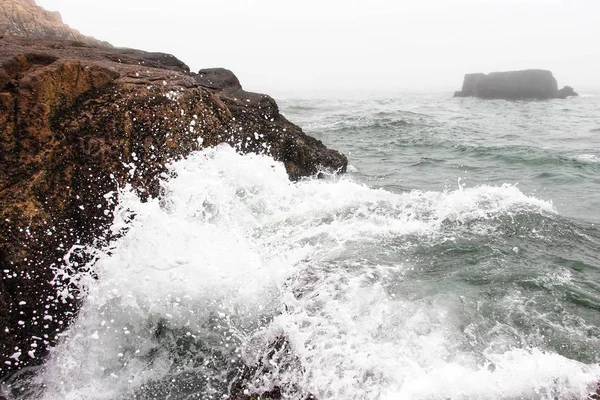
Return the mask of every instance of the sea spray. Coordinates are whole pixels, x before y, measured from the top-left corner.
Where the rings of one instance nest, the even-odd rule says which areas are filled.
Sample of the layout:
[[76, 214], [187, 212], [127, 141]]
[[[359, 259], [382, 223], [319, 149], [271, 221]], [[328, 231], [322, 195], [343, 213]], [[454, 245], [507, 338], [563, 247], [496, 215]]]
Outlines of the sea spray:
[[[550, 283], [551, 290], [564, 290], [573, 284], [571, 278], [551, 280], [556, 270], [535, 266], [518, 271], [510, 263], [532, 251], [520, 237], [554, 238], [548, 227], [560, 219], [551, 203], [526, 195], [513, 185], [465, 187], [442, 192], [413, 190], [402, 194], [367, 187], [348, 177], [290, 182], [282, 165], [263, 155], [239, 155], [227, 145], [199, 152], [170, 166], [172, 177], [163, 181], [161, 198], [142, 202], [128, 189], [120, 192], [113, 229], [124, 234], [100, 252], [90, 270], [76, 279], [86, 297], [79, 315], [36, 378], [40, 394], [46, 399], [223, 398], [244, 364], [252, 365], [269, 344], [281, 336], [288, 341], [295, 360], [290, 368], [279, 367], [274, 359], [272, 372], [248, 384], [257, 393], [281, 385], [289, 398], [300, 398], [299, 389], [320, 399], [543, 398], [582, 397], [600, 374], [600, 366], [569, 359], [538, 329], [551, 322], [559, 332], [574, 321], [552, 321], [543, 310], [553, 293], [538, 288], [526, 297], [519, 281]], [[581, 337], [581, 345], [596, 344], [598, 339]], [[570, 317], [568, 310], [563, 310], [561, 319]], [[591, 329], [581, 321], [580, 330]]]

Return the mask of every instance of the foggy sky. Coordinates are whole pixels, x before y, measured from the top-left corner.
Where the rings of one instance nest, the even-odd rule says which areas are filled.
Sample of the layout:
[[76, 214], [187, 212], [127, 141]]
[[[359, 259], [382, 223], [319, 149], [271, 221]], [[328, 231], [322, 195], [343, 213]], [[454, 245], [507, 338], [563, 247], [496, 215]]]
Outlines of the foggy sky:
[[187, 63], [193, 71], [203, 68], [222, 66], [235, 72], [245, 89], [273, 94], [339, 91], [459, 91], [464, 73], [537, 68], [552, 70], [560, 86], [571, 85], [577, 90], [600, 90], [600, 0], [297, 0], [105, 0], [90, 1], [74, 0], [37, 0], [38, 4], [48, 9], [60, 11], [65, 22], [84, 33], [118, 46], [171, 53]]

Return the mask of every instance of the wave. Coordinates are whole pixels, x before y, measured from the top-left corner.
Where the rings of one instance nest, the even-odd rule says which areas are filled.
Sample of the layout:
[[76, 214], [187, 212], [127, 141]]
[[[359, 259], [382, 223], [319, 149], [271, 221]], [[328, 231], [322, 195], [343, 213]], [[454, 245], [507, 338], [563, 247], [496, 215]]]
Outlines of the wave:
[[[252, 383], [257, 391], [277, 385], [299, 387], [320, 399], [435, 398], [533, 398], [581, 396], [600, 374], [600, 366], [572, 360], [530, 337], [532, 331], [522, 331], [507, 317], [495, 328], [488, 325], [495, 320], [483, 312], [490, 307], [498, 313], [512, 309], [505, 304], [521, 289], [510, 284], [498, 297], [486, 297], [480, 286], [453, 279], [464, 266], [437, 263], [454, 250], [466, 247], [474, 237], [485, 242], [507, 227], [533, 235], [532, 228], [518, 224], [519, 218], [539, 218], [548, 223], [559, 218], [552, 203], [523, 194], [515, 185], [481, 186], [441, 192], [416, 190], [399, 194], [369, 188], [346, 177], [290, 183], [283, 166], [266, 156], [237, 154], [227, 145], [194, 154], [170, 166], [174, 177], [163, 182], [163, 197], [143, 202], [127, 188], [121, 192], [112, 230], [123, 233], [108, 249], [89, 249], [97, 255], [92, 274], [77, 276], [85, 299], [79, 316], [30, 386], [45, 399], [112, 399], [159, 396], [222, 398], [242, 364], [253, 364], [263, 349], [277, 337], [286, 336], [298, 365], [287, 368], [273, 366], [273, 372]], [[510, 242], [484, 257], [491, 262], [518, 256]], [[522, 238], [516, 238], [523, 253], [529, 251]], [[554, 281], [555, 286], [572, 285], [570, 280]], [[443, 279], [431, 272], [440, 267]]]
[[486, 146], [482, 147], [474, 146], [458, 146], [457, 149], [466, 152], [472, 152], [475, 157], [487, 157], [501, 161], [510, 164], [520, 164], [530, 166], [557, 166], [579, 170], [583, 169], [593, 173], [597, 171], [597, 164], [600, 159], [598, 155], [590, 154], [566, 154], [545, 149], [539, 149], [526, 146]]
[[332, 117], [310, 125], [311, 134], [318, 134], [319, 131], [343, 140], [333, 139], [339, 147], [348, 147], [343, 139], [357, 141], [364, 149], [378, 148], [385, 144], [391, 150], [399, 152], [413, 151], [419, 148], [426, 148], [430, 151], [450, 151], [477, 158], [483, 157], [509, 164], [518, 164], [535, 167], [553, 165], [576, 169], [583, 168], [593, 173], [597, 173], [598, 156], [593, 154], [578, 154], [574, 151], [567, 152], [563, 149], [540, 148], [526, 141], [520, 140], [515, 143], [516, 135], [505, 135], [491, 139], [483, 134], [477, 127], [456, 126], [438, 122], [427, 116], [404, 111], [378, 112], [371, 116], [347, 115]]
[[596, 164], [600, 163], [600, 155], [594, 154], [582, 154], [578, 156], [577, 155], [577, 159], [585, 162]]

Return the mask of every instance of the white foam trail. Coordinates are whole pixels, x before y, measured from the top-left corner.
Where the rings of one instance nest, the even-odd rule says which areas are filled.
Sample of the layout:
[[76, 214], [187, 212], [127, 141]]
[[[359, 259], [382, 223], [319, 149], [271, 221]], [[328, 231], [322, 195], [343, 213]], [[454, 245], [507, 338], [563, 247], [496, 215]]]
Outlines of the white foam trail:
[[597, 375], [598, 367], [588, 367], [579, 363], [554, 354], [547, 354], [535, 349], [530, 350], [516, 349], [500, 354], [490, 354], [490, 363], [478, 369], [472, 369], [452, 363], [448, 363], [417, 374], [399, 390], [390, 390], [381, 398], [385, 400], [445, 398], [458, 399], [514, 399], [528, 398], [535, 399], [566, 399], [571, 398], [584, 399], [587, 395], [586, 387]]
[[584, 398], [600, 374], [599, 365], [588, 365], [536, 349], [512, 349], [513, 337], [500, 337], [481, 353], [468, 343], [461, 328], [461, 306], [458, 296], [442, 294], [415, 301], [390, 299], [378, 285], [366, 285], [367, 278], [363, 276], [349, 279], [331, 278], [300, 299], [287, 298], [291, 313], [279, 316], [273, 323], [289, 335], [306, 371], [300, 382], [319, 399], [347, 398], [352, 399], [510, 399], [529, 398], [533, 399]]
[[362, 399], [416, 399], [449, 398], [455, 399], [544, 398], [580, 398], [600, 374], [600, 366], [586, 365], [552, 353], [545, 353], [537, 349], [513, 349], [517, 342], [514, 337], [500, 335], [482, 351], [477, 349], [476, 334], [464, 327], [463, 303], [459, 294], [444, 293], [409, 300], [392, 297], [377, 283], [373, 283], [374, 276], [387, 273], [384, 268], [356, 271], [346, 266], [326, 273], [317, 284], [312, 283], [313, 266], [307, 266], [294, 284], [296, 295], [284, 298], [289, 312], [277, 317], [272, 325], [288, 334], [307, 371], [299, 382], [318, 398], [329, 399], [343, 398]]
[[[465, 347], [465, 333], [460, 329], [462, 305], [459, 294], [447, 293], [415, 298], [397, 298], [385, 288], [412, 266], [407, 263], [377, 264], [366, 254], [351, 256], [363, 246], [379, 243], [383, 239], [416, 235], [424, 240], [445, 240], [449, 223], [456, 230], [469, 221], [489, 221], [523, 212], [554, 214], [553, 204], [525, 195], [514, 186], [464, 188], [449, 192], [414, 192], [398, 194], [368, 188], [346, 178], [290, 183], [282, 165], [265, 156], [236, 154], [229, 146], [223, 146], [194, 154], [171, 167], [177, 177], [164, 182], [165, 196], [143, 203], [128, 190], [121, 193], [113, 229], [128, 228], [127, 233], [102, 253], [94, 269], [100, 279], [84, 278], [88, 295], [77, 321], [67, 332], [67, 339], [55, 349], [39, 379], [46, 386], [45, 399], [106, 399], [127, 398], [155, 379], [167, 380], [174, 368], [172, 344], [188, 336], [208, 344], [225, 356], [224, 367], [243, 356], [251, 357], [250, 346], [257, 337], [286, 335], [305, 369], [277, 379], [296, 383], [321, 399], [434, 398], [492, 398], [518, 396], [542, 398], [548, 389], [577, 395], [600, 374], [600, 369], [534, 349], [485, 354]], [[204, 365], [176, 365], [178, 371], [190, 371], [210, 378], [210, 356]], [[174, 332], [172, 343], [156, 337], [156, 325], [165, 324]], [[487, 369], [486, 362], [496, 366], [493, 372]]]
[[592, 154], [583, 154], [576, 157], [580, 160], [591, 163], [600, 163], [600, 155]]

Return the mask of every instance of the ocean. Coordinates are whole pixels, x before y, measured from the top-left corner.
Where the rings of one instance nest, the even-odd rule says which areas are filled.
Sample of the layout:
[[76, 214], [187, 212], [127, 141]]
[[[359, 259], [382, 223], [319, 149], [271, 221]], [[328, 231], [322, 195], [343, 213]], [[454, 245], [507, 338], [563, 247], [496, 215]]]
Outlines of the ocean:
[[[73, 277], [86, 296], [80, 315], [43, 367], [22, 388], [21, 398], [68, 399], [226, 399], [232, 379], [244, 364], [253, 365], [262, 360], [260, 371], [252, 378], [247, 392], [260, 393], [280, 386], [284, 398], [303, 400], [308, 392], [319, 400], [470, 399], [585, 399], [600, 379], [600, 96], [591, 94], [563, 100], [515, 101], [452, 98], [450, 93], [428, 94], [396, 94], [277, 99], [282, 113], [309, 134], [349, 156], [348, 174], [290, 183], [283, 165], [264, 155], [239, 155], [227, 145], [205, 150], [171, 165], [175, 177], [165, 179], [163, 197], [143, 203], [127, 187], [113, 197], [118, 206], [112, 230], [123, 234], [108, 249], [71, 249], [94, 253], [93, 273]], [[288, 351], [273, 346], [283, 340]]]

